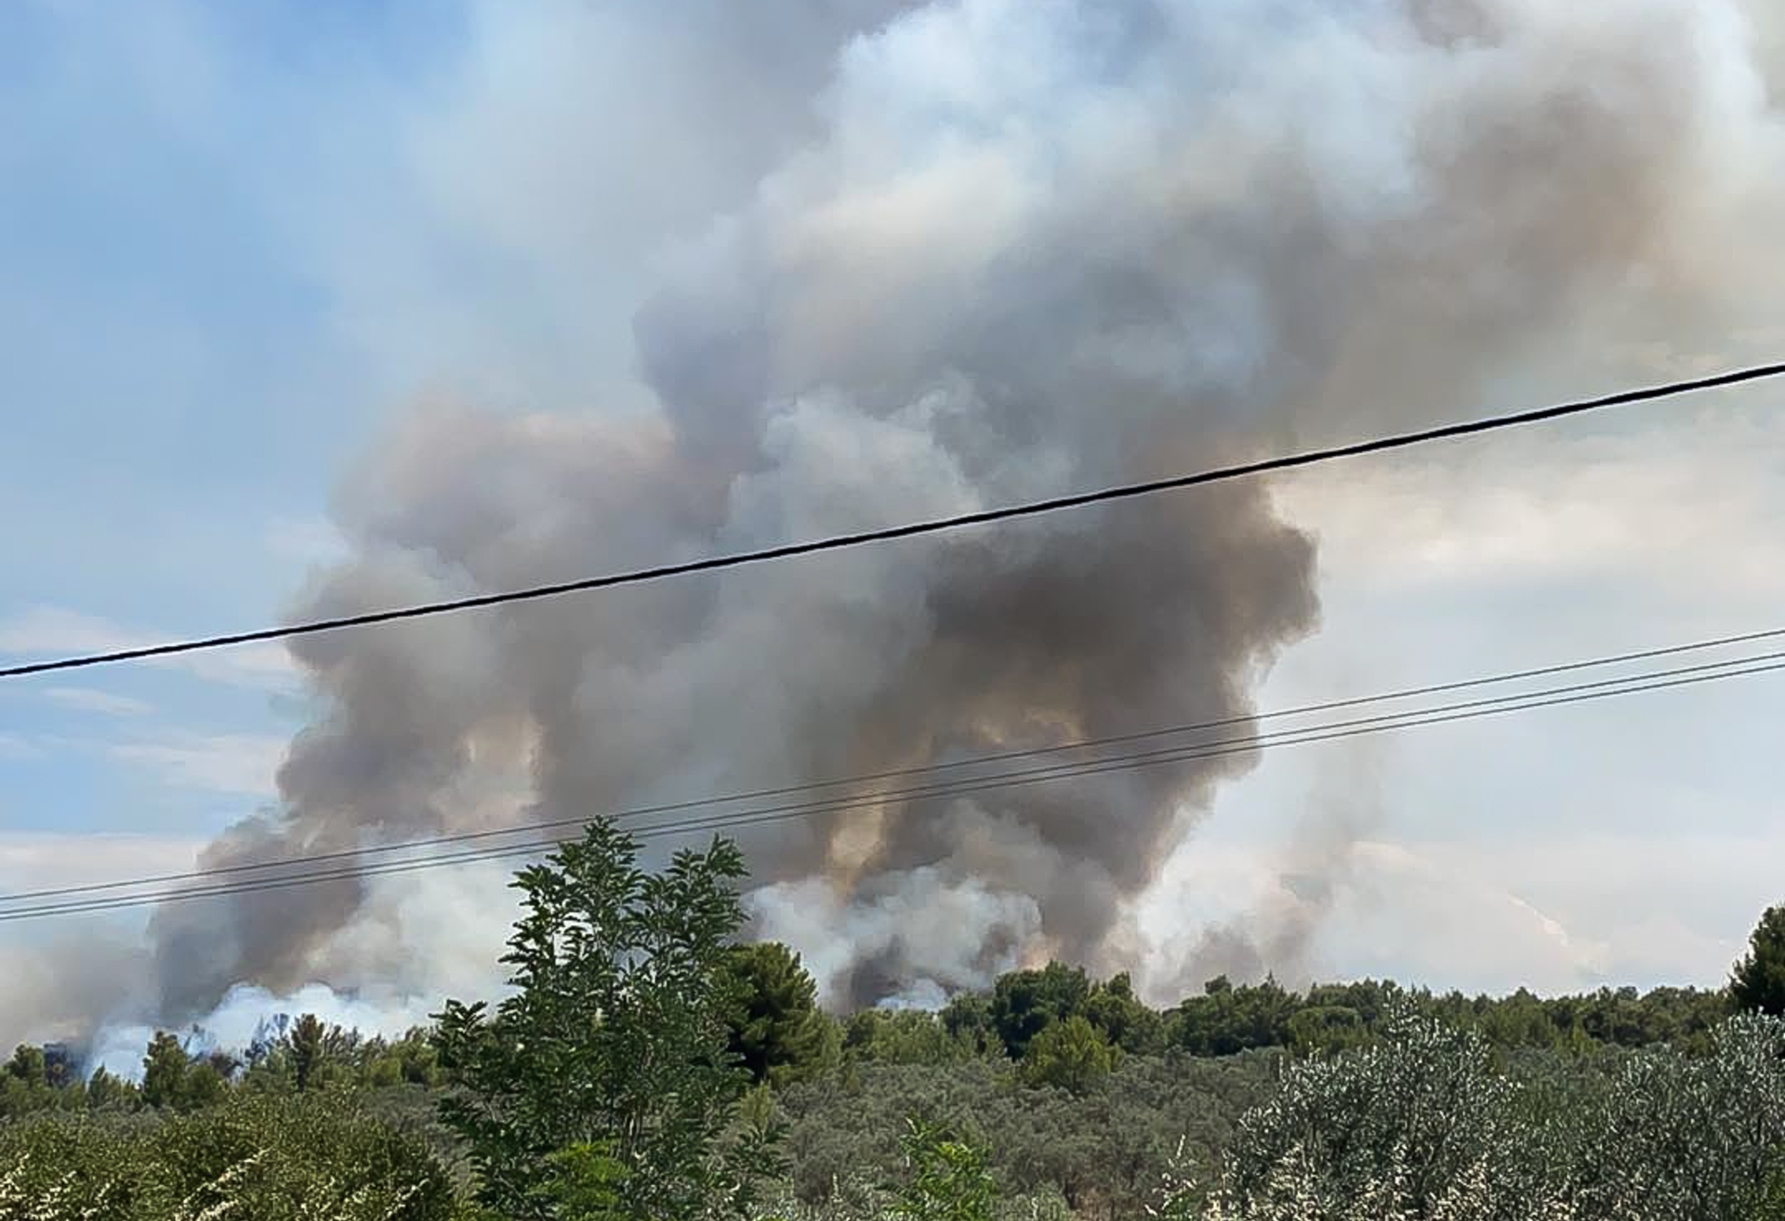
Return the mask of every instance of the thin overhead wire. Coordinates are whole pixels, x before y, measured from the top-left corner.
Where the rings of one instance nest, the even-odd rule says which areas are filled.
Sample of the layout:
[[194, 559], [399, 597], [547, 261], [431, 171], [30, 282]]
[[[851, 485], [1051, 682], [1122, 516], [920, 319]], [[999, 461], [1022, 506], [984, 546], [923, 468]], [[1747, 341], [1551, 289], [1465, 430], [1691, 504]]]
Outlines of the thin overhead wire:
[[[1040, 747], [985, 753], [956, 760], [629, 808], [608, 815], [616, 820], [633, 819], [957, 771], [964, 769], [1199, 733], [1516, 682], [1724, 648], [1785, 637], [1785, 626], [1697, 641], [1314, 703], [1263, 712], [1099, 737], [1083, 738]], [[0, 895], [0, 905], [283, 869], [301, 865], [354, 860], [580, 826], [587, 820], [580, 817], [537, 821], [515, 826], [441, 835], [405, 841], [137, 877], [129, 879], [40, 889]], [[1765, 654], [1661, 673], [1676, 674], [1771, 658], [1778, 654]]]
[[1021, 504], [789, 544], [525, 588], [298, 623], [0, 667], [0, 680], [164, 657], [369, 626], [642, 583], [989, 524], [1226, 481], [1544, 422], [1611, 408], [1755, 382], [1785, 374], [1785, 361], [1619, 392], [1597, 397], [1153, 480], [1110, 487]]
[[[1785, 651], [1543, 690], [1315, 726], [1040, 768], [918, 789], [873, 793], [843, 800], [738, 811], [639, 828], [637, 838], [651, 839], [752, 826], [867, 808], [890, 801], [927, 800], [1239, 754], [1275, 747], [1316, 743], [1713, 682], [1785, 669]], [[526, 843], [475, 849], [418, 859], [189, 888], [73, 901], [0, 911], [0, 923], [65, 915], [101, 913], [153, 904], [243, 894], [541, 854], [571, 841], [555, 837]]]

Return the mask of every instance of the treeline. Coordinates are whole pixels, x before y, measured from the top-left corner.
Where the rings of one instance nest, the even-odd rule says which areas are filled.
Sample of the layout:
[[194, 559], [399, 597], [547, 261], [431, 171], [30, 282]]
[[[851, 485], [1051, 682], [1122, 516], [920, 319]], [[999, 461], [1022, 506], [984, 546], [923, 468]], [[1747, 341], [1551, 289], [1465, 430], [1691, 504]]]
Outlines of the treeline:
[[1588, 1052], [1601, 1047], [1639, 1048], [1665, 1044], [1689, 1051], [1705, 1051], [1712, 1027], [1736, 1010], [1729, 989], [1662, 987], [1643, 992], [1627, 987], [1545, 999], [1522, 989], [1505, 997], [1441, 994], [1373, 980], [1289, 990], [1272, 981], [1238, 986], [1221, 976], [1206, 983], [1204, 992], [1162, 1012], [1140, 1003], [1126, 974], [1099, 983], [1075, 966], [1055, 963], [1001, 976], [990, 993], [957, 995], [939, 1012], [873, 1010], [854, 1014], [843, 1022], [843, 1052], [865, 1060], [923, 1064], [990, 1053], [1029, 1064], [1045, 1079], [1044, 1065], [1069, 1048], [1085, 1057], [1087, 1042], [1118, 1054], [1220, 1057], [1253, 1050], [1278, 1049], [1302, 1055], [1340, 1051], [1369, 1044], [1379, 1037], [1389, 1012], [1407, 1007], [1482, 1034], [1491, 1045], [1507, 1049], [1536, 1048]]
[[[1581, 1054], [1664, 1045], [1693, 1054], [1706, 1052], [1715, 1026], [1737, 1009], [1728, 988], [1605, 989], [1581, 995], [1542, 998], [1524, 990], [1502, 997], [1439, 994], [1373, 980], [1289, 990], [1273, 982], [1234, 985], [1223, 976], [1172, 1008], [1157, 1011], [1138, 1000], [1126, 974], [1098, 982], [1080, 968], [1060, 963], [1004, 974], [987, 993], [960, 993], [939, 1011], [870, 1008], [838, 1019], [818, 1009], [814, 982], [793, 953], [778, 942], [736, 946], [726, 967], [736, 984], [736, 1008], [729, 1021], [731, 1045], [755, 1080], [780, 1087], [859, 1064], [946, 1066], [986, 1057], [1013, 1063], [1027, 1083], [1081, 1091], [1129, 1057], [1221, 1057], [1271, 1049], [1303, 1057], [1367, 1046], [1380, 1038], [1390, 1013], [1408, 1008], [1478, 1034], [1502, 1051], [1537, 1049]], [[0, 1118], [48, 1110], [151, 1108], [187, 1112], [220, 1103], [233, 1087], [275, 1096], [343, 1085], [373, 1091], [408, 1085], [436, 1089], [449, 1083], [428, 1029], [416, 1028], [396, 1038], [367, 1037], [306, 1015], [274, 1021], [267, 1037], [238, 1052], [210, 1049], [204, 1032], [158, 1032], [144, 1051], [140, 1085], [100, 1069], [87, 1076], [64, 1045], [19, 1046], [0, 1072]]]
[[435, 1089], [447, 1082], [428, 1031], [418, 1028], [392, 1040], [327, 1025], [311, 1013], [297, 1018], [277, 1023], [277, 1034], [238, 1052], [221, 1049], [200, 1050], [208, 1043], [202, 1032], [191, 1032], [184, 1041], [171, 1032], [157, 1032], [146, 1046], [138, 1078], [124, 1078], [99, 1066], [86, 1076], [66, 1045], [20, 1045], [0, 1070], [0, 1119], [45, 1111], [128, 1112], [142, 1110], [190, 1113], [222, 1104], [234, 1093], [279, 1096], [333, 1089], [379, 1091], [407, 1085]]
[[64, 1047], [19, 1047], [0, 1072], [0, 1221], [316, 1216], [387, 1221], [742, 1221], [1158, 1217], [1227, 1221], [1298, 1219], [1785, 1221], [1785, 907], [1767, 913], [1725, 990], [1605, 991], [1569, 998], [1443, 996], [1370, 981], [1298, 991], [1218, 980], [1162, 1012], [1141, 1003], [1125, 975], [1101, 981], [1063, 963], [1003, 975], [985, 994], [956, 996], [939, 1012], [872, 1010], [837, 1019], [819, 1010], [813, 980], [784, 945], [737, 943], [742, 856], [726, 841], [679, 855], [661, 876], [638, 870], [633, 840], [601, 822], [517, 879], [527, 903], [503, 961], [516, 988], [494, 1007], [448, 1001], [435, 1026], [394, 1039], [363, 1038], [306, 1015], [277, 1023], [238, 1054], [160, 1031], [145, 1049], [140, 1082], [82, 1071]]

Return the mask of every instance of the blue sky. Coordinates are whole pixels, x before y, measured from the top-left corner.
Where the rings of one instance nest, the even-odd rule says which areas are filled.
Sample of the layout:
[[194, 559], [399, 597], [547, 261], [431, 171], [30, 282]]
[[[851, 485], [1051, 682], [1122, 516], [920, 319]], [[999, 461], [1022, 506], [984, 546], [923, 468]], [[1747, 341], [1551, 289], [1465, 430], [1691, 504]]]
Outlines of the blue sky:
[[[281, 46], [303, 24], [282, 19], [259, 29], [182, 28], [178, 10], [149, 4], [122, 14], [103, 5], [25, 3], [0, 9], [0, 102], [8, 117], [0, 142], [7, 191], [0, 198], [7, 420], [12, 452], [31, 456], [5, 488], [10, 529], [3, 544], [9, 599], [52, 588], [64, 599], [127, 621], [189, 619], [195, 606], [263, 618], [269, 608], [268, 529], [282, 518], [314, 515], [332, 469], [367, 426], [368, 406], [353, 355], [329, 329], [330, 296], [293, 256], [273, 201], [301, 168], [305, 117], [280, 99], [328, 48]], [[281, 6], [258, 5], [271, 16], [290, 18]]]
[[[434, 393], [539, 409], [640, 409], [629, 322], [664, 249], [743, 197], [779, 158], [825, 63], [824, 39], [795, 49], [783, 80], [740, 95], [724, 155], [696, 158], [672, 136], [711, 117], [674, 89], [680, 75], [736, 69], [664, 18], [613, 15], [593, 5], [264, 0], [235, 3], [18, 0], [0, 5], [0, 521], [0, 659], [258, 625], [280, 615], [338, 544], [326, 522], [336, 481], [396, 413]], [[1464, 986], [1582, 986], [1597, 979], [1716, 981], [1764, 903], [1784, 898], [1771, 740], [1784, 679], [1757, 678], [1715, 689], [1412, 735], [1364, 753], [1285, 751], [1224, 796], [1196, 854], [1168, 870], [1154, 919], [1222, 894], [1209, 919], [1269, 901], [1299, 805], [1334, 786], [1362, 795], [1369, 832], [1324, 954], [1332, 971], [1406, 974]], [[1444, 455], [1286, 482], [1282, 503], [1322, 537], [1324, 629], [1288, 655], [1259, 698], [1268, 707], [1785, 624], [1785, 587], [1773, 531], [1785, 498], [1775, 394], [1762, 390]], [[271, 797], [271, 771], [305, 704], [279, 649], [249, 649], [173, 664], [50, 676], [0, 687], [0, 886], [180, 865], [203, 838]], [[1508, 398], [1614, 386], [1778, 353], [1778, 314], [1760, 310], [1749, 333], [1656, 348], [1648, 333], [1573, 366], [1539, 362], [1504, 381]], [[629, 53], [645, 63], [621, 88], [609, 69]]]
[[[403, 71], [407, 52], [371, 5], [131, 6], [23, 3], [0, 7], [0, 266], [0, 364], [11, 471], [0, 491], [0, 601], [10, 616], [14, 646], [63, 647], [119, 636], [200, 630], [268, 620], [300, 580], [333, 473], [376, 422], [379, 397], [366, 378], [366, 362], [331, 324], [332, 296], [297, 255], [278, 202], [299, 187], [321, 132], [306, 96], [327, 98], [339, 66], [374, 59], [386, 73]], [[0, 734], [26, 740], [7, 759], [4, 816], [11, 831], [204, 832], [236, 813], [244, 795], [163, 783], [192, 742], [231, 733], [241, 748], [291, 726], [253, 668], [222, 657], [208, 666], [107, 672], [78, 682], [21, 684], [0, 694]]]

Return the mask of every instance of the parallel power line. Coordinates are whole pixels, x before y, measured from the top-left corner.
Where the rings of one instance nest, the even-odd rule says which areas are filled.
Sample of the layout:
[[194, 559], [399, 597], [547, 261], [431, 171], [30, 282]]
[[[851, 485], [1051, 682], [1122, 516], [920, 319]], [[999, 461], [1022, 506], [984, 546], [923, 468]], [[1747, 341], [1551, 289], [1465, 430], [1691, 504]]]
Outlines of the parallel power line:
[[[635, 819], [925, 776], [939, 775], [989, 765], [1079, 752], [1424, 697], [1739, 646], [1785, 638], [1785, 626], [1579, 660], [1211, 720], [1166, 726], [1107, 736], [1072, 739], [1039, 747], [983, 753], [947, 761], [635, 807], [610, 815], [618, 819]], [[0, 894], [0, 905], [105, 892], [143, 886], [192, 882], [221, 876], [282, 870], [301, 865], [358, 860], [557, 829], [581, 827], [585, 817], [535, 821], [516, 826], [433, 836], [351, 849], [290, 855], [271, 861], [242, 863], [110, 881]], [[1662, 673], [1677, 674], [1776, 658], [1771, 653]], [[1606, 682], [1636, 681], [1640, 674]]]
[[1548, 421], [1594, 411], [1753, 382], [1785, 374], [1785, 361], [1613, 393], [1608, 395], [1186, 474], [936, 519], [508, 591], [433, 602], [314, 621], [0, 667], [0, 679], [129, 662], [400, 621], [646, 582], [948, 531], [1248, 477]]
[[[1241, 754], [1274, 747], [1322, 742], [1680, 687], [1785, 669], [1785, 650], [1725, 660], [1325, 723], [1277, 732], [1257, 733], [942, 782], [844, 795], [838, 798], [770, 805], [645, 826], [636, 833], [643, 840], [842, 813], [897, 802], [936, 799]], [[570, 842], [566, 837], [552, 837], [403, 860], [358, 864], [164, 890], [78, 898], [0, 910], [0, 923], [54, 916], [106, 912], [159, 903], [236, 895], [539, 854]], [[1331, 709], [1599, 665], [1782, 634], [1782, 629], [1536, 670], [1310, 706]], [[101, 890], [128, 889], [167, 880], [198, 881], [227, 871], [214, 870], [6, 896], [0, 904]], [[424, 842], [433, 845], [493, 835], [528, 834], [552, 824], [534, 824]], [[652, 807], [609, 815], [616, 820], [696, 805]], [[962, 762], [977, 763], [1047, 752], [1013, 752]], [[306, 862], [304, 857], [257, 866], [271, 868]], [[331, 854], [307, 859], [310, 864], [356, 854]], [[797, 792], [817, 785], [759, 792]], [[1149, 735], [1128, 735], [1111, 741], [1133, 741]], [[939, 768], [880, 774], [890, 777]], [[1207, 728], [1235, 722], [1205, 722]], [[1301, 709], [1266, 716], [1290, 715]]]

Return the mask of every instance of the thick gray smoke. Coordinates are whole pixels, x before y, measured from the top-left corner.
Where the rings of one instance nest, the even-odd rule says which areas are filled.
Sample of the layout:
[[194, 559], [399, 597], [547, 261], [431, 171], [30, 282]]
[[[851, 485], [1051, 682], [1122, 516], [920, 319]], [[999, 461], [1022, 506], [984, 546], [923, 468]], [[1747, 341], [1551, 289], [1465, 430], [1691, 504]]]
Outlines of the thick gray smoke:
[[[1720, 234], [1757, 232], [1777, 133], [1736, 5], [1711, 0], [1353, 0], [1349, 2], [941, 0], [883, 10], [886, 23], [842, 44], [789, 153], [738, 209], [686, 244], [635, 317], [637, 358], [658, 410], [525, 415], [446, 405], [415, 415], [343, 485], [336, 518], [354, 551], [297, 608], [306, 618], [503, 589], [928, 517], [1186, 470], [1474, 406], [1508, 359], [1540, 360], [1588, 314], [1636, 339], [1717, 325], [1719, 296], [1750, 274]], [[321, 708], [280, 772], [282, 806], [214, 843], [207, 866], [636, 806], [1248, 714], [1250, 689], [1280, 649], [1317, 626], [1315, 547], [1256, 482], [703, 577], [297, 642]], [[867, 809], [746, 830], [760, 928], [806, 947], [841, 1001], [928, 996], [1046, 953], [1112, 966], [1136, 955], [1124, 912], [1246, 756]], [[365, 913], [366, 884], [349, 881], [243, 897], [225, 921], [213, 906], [168, 907], [154, 922], [165, 1015], [202, 1013], [240, 981], [285, 991], [329, 974]], [[713, 99], [711, 130], [682, 136], [725, 144], [724, 98]]]

